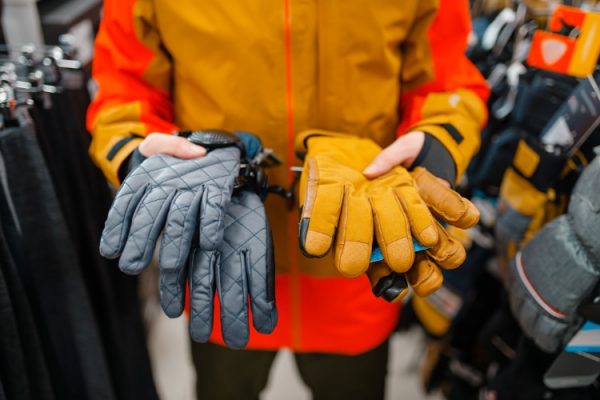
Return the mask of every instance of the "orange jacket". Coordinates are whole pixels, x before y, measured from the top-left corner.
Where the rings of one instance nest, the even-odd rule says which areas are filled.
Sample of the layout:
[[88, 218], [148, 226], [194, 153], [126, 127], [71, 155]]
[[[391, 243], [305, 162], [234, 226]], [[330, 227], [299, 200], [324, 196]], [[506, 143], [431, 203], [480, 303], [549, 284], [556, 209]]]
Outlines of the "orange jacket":
[[[485, 105], [486, 83], [464, 55], [470, 24], [467, 1], [437, 0], [380, 0], [362, 3], [284, 0], [278, 3], [262, 1], [201, 2], [194, 0], [105, 0], [104, 16], [97, 39], [93, 73], [100, 89], [89, 111], [88, 122], [93, 138], [90, 153], [112, 184], [118, 185], [118, 167], [149, 132], [170, 132], [180, 129], [220, 128], [255, 132], [283, 158], [284, 165], [269, 172], [271, 181], [287, 186], [294, 178], [288, 167], [296, 164], [293, 151], [294, 135], [304, 129], [319, 128], [370, 137], [381, 145], [389, 145], [397, 135], [412, 129], [423, 130], [439, 139], [454, 156], [459, 177], [479, 145], [479, 131], [486, 118]], [[372, 296], [367, 278], [345, 279], [337, 275], [330, 259], [310, 260], [301, 256], [297, 248], [297, 210], [290, 210], [280, 198], [269, 198], [267, 206], [274, 233], [277, 265], [276, 294], [281, 319], [274, 333], [267, 336], [252, 332], [249, 348], [273, 349], [287, 346], [299, 351], [319, 351], [352, 354], [372, 349], [388, 336], [397, 322], [399, 308]], [[217, 316], [214, 339], [220, 341]]]

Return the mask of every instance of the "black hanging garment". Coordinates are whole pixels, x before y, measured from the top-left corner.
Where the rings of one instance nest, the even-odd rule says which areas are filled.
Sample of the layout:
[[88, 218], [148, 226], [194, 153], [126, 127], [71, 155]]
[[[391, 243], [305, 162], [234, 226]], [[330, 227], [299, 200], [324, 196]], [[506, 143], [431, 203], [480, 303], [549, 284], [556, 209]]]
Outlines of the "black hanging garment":
[[30, 384], [29, 389], [33, 398], [43, 400], [51, 400], [55, 398], [50, 379], [49, 372], [38, 331], [25, 289], [19, 276], [15, 256], [23, 266], [22, 241], [21, 234], [7, 182], [7, 176], [4, 161], [0, 153], [0, 219], [1, 223], [0, 228], [0, 272], [4, 278], [12, 304], [23, 356], [25, 364], [25, 371], [19, 371], [11, 360], [7, 360], [13, 370], [17, 371], [21, 375], [25, 375]]
[[7, 180], [22, 235], [24, 265], [19, 270], [22, 279], [26, 284], [28, 295], [38, 326], [56, 396], [60, 399], [116, 399], [105, 356], [106, 350], [99, 334], [99, 329], [82, 275], [78, 256], [74, 249], [43, 157], [31, 126], [26, 125], [20, 128], [10, 128], [0, 131], [0, 149], [5, 163]]
[[81, 272], [98, 326], [116, 396], [120, 399], [158, 399], [152, 375], [138, 299], [137, 278], [120, 273], [115, 261], [103, 259], [98, 252], [100, 237], [106, 216], [112, 201], [112, 194], [102, 173], [92, 162], [88, 155], [90, 136], [85, 127], [85, 113], [89, 97], [83, 84], [85, 80], [81, 71], [70, 71], [67, 80], [69, 84], [60, 94], [50, 96], [52, 107], [46, 108], [41, 101], [32, 111], [35, 122], [37, 136], [43, 156], [47, 164], [74, 248], [79, 258]]

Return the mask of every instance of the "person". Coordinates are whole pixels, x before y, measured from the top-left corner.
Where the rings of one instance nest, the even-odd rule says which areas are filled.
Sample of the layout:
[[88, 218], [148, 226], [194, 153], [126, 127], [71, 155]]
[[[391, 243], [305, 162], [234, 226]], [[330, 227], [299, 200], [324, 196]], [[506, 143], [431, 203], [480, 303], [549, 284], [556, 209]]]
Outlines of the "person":
[[[206, 150], [170, 133], [208, 128], [254, 132], [281, 157], [283, 165], [268, 172], [271, 182], [288, 188], [294, 181], [294, 136], [307, 129], [323, 129], [369, 138], [384, 148], [363, 173], [372, 179], [397, 166], [425, 165], [436, 175], [453, 184], [460, 177], [479, 146], [479, 131], [486, 119], [487, 84], [464, 54], [470, 23], [467, 1], [431, 0], [356, 2], [295, 1], [213, 2], [150, 0], [105, 0], [103, 17], [96, 41], [93, 74], [99, 88], [88, 114], [88, 127], [93, 136], [90, 154], [112, 184], [118, 187], [128, 172], [128, 161], [136, 148], [145, 157], [161, 153], [188, 160], [205, 155]], [[316, 398], [382, 398], [384, 390], [389, 338], [396, 325], [400, 310], [399, 303], [388, 303], [373, 296], [369, 281], [364, 275], [351, 279], [338, 275], [331, 258], [309, 259], [298, 250], [298, 209], [271, 195], [265, 203], [273, 229], [277, 274], [275, 284], [279, 323], [270, 336], [252, 330], [247, 350], [239, 351], [224, 348], [217, 316], [210, 343], [191, 344], [198, 380], [198, 398], [256, 398], [264, 387], [277, 349], [292, 348], [301, 376]]]

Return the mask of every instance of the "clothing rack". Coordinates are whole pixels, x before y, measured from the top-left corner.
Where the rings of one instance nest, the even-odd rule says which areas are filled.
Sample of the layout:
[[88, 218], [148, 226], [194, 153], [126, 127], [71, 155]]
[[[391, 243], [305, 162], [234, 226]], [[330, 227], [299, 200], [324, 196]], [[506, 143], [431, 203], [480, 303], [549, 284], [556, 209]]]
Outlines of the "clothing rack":
[[100, 234], [112, 199], [112, 191], [87, 154], [91, 138], [85, 127], [85, 116], [90, 97], [87, 88], [89, 77], [80, 62], [70, 57], [71, 49], [51, 46], [37, 48], [28, 44], [16, 52], [13, 46], [4, 46], [1, 50], [13, 50], [0, 59], [0, 323], [5, 340], [0, 342], [0, 397], [25, 399], [156, 399], [137, 294], [137, 278], [121, 274], [114, 262], [100, 257], [98, 251]]

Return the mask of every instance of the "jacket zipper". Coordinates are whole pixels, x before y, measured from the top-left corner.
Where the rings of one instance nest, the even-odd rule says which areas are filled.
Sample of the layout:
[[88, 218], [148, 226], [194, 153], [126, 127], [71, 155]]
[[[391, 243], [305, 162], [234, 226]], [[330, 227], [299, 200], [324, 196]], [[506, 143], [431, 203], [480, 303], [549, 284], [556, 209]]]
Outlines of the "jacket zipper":
[[[286, 85], [287, 127], [287, 155], [288, 181], [290, 187], [294, 180], [294, 174], [291, 168], [294, 163], [294, 136], [295, 132], [294, 127], [293, 92], [292, 75], [292, 48], [291, 25], [291, 0], [284, 0], [284, 35], [285, 57]], [[300, 321], [300, 286], [298, 268], [298, 253], [296, 235], [296, 214], [293, 210], [288, 213], [288, 235], [289, 241], [288, 246], [290, 254], [290, 271], [289, 275], [291, 310], [291, 335], [292, 349], [296, 350], [300, 349], [301, 340]]]

